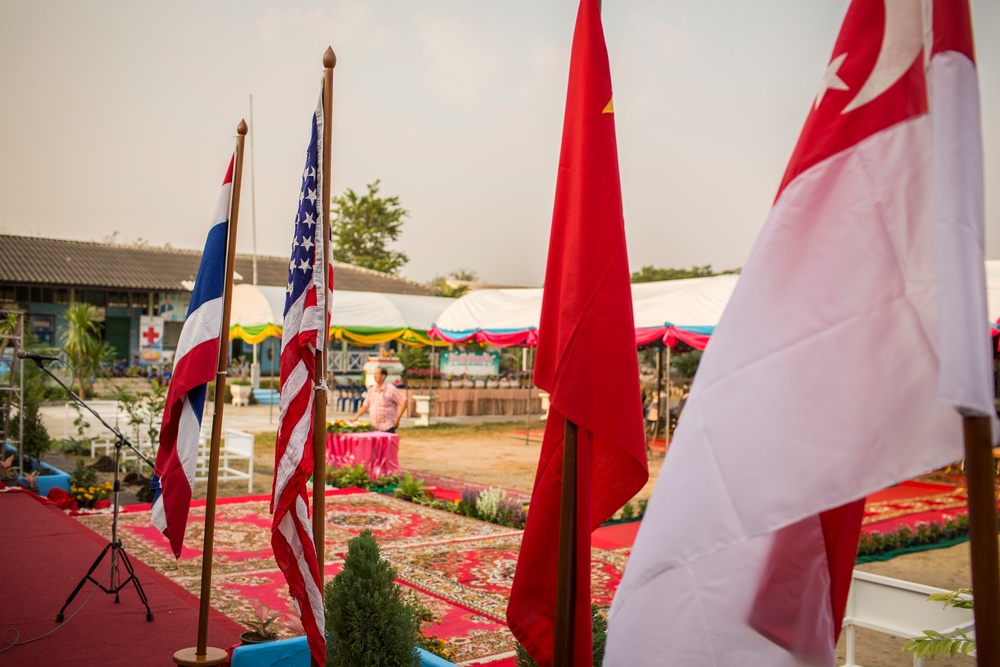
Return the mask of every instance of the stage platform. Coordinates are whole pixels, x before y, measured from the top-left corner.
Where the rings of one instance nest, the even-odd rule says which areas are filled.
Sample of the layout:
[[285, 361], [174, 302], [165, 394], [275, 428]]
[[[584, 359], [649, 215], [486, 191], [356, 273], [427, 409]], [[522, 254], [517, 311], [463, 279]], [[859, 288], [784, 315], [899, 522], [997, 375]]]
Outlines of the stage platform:
[[[0, 665], [43, 667], [127, 665], [171, 665], [174, 652], [197, 643], [198, 598], [145, 564], [130, 551], [130, 537], [125, 534], [125, 547], [151, 606], [154, 622], [146, 622], [146, 611], [131, 584], [120, 593], [120, 603], [88, 582], [67, 610], [64, 624], [54, 623], [59, 610], [110, 539], [110, 535], [98, 534], [52, 505], [44, 504], [26, 492], [0, 492], [0, 570], [3, 574], [0, 590], [0, 630], [6, 640], [20, 642], [51, 632], [48, 636], [28, 644], [14, 646], [0, 653]], [[209, 645], [223, 648], [238, 644], [243, 627], [214, 610], [210, 616]], [[106, 556], [93, 576], [106, 584], [111, 559]]]

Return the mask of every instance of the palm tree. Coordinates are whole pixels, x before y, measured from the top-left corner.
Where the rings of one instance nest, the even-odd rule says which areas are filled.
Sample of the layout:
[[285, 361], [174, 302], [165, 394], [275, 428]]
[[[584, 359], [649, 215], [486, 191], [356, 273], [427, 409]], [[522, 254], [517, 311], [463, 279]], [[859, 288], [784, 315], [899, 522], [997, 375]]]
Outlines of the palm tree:
[[100, 338], [99, 313], [95, 306], [85, 303], [79, 303], [69, 306], [63, 315], [66, 325], [60, 336], [59, 341], [75, 380], [79, 382], [81, 398], [85, 396], [85, 392], [90, 376], [98, 371], [103, 363], [113, 357], [114, 349]]

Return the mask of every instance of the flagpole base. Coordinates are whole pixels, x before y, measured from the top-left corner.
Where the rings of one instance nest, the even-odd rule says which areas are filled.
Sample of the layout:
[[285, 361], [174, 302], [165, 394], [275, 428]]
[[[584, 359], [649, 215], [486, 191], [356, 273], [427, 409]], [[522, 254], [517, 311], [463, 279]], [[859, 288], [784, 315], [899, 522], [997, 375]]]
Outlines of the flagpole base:
[[221, 665], [227, 661], [229, 656], [225, 650], [213, 647], [207, 647], [205, 655], [200, 656], [196, 654], [197, 647], [190, 647], [178, 651], [174, 654], [173, 659], [174, 663], [182, 667], [214, 666]]

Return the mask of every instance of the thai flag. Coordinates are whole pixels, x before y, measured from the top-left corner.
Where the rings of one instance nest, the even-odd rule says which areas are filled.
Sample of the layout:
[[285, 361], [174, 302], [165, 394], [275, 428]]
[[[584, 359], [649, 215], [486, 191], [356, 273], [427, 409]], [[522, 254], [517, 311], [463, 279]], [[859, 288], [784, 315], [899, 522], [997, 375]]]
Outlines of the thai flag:
[[218, 364], [223, 308], [223, 297], [232, 187], [233, 163], [231, 159], [224, 182], [199, 268], [187, 315], [175, 355], [174, 368], [163, 416], [152, 485], [155, 493], [151, 510], [151, 522], [168, 538], [175, 557], [180, 557], [194, 483], [202, 417], [208, 383], [214, 379]]

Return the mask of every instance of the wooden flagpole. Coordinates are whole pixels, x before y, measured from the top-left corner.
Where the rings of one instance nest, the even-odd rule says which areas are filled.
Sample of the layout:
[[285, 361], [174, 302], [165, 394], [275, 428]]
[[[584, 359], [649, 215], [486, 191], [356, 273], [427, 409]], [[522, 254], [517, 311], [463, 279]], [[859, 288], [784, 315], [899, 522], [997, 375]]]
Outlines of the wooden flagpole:
[[[321, 580], [323, 576], [325, 564], [325, 503], [327, 386], [326, 379], [327, 353], [329, 330], [326, 324], [329, 307], [328, 298], [324, 298], [324, 308], [321, 318], [321, 329], [318, 333], [315, 366], [314, 434], [313, 443], [314, 466], [313, 479], [313, 534]], [[323, 271], [324, 283], [322, 289], [327, 290], [326, 282], [329, 276], [331, 235], [330, 230], [331, 176], [330, 172], [332, 129], [332, 102], [333, 70], [336, 64], [336, 56], [329, 46], [323, 57], [324, 69], [323, 104], [324, 126], [323, 130], [322, 181], [321, 197], [323, 233]]]
[[577, 563], [577, 471], [577, 425], [567, 418], [565, 424], [563, 449], [562, 488], [560, 510], [560, 526], [556, 599], [553, 667], [574, 667], [575, 623]]
[[225, 650], [207, 646], [213, 559], [215, 515], [226, 383], [226, 372], [229, 360], [229, 333], [232, 299], [234, 267], [245, 138], [248, 130], [247, 124], [242, 119], [237, 128], [238, 135], [232, 185], [225, 281], [224, 286], [222, 323], [216, 379], [206, 507], [197, 646], [180, 650], [174, 654], [174, 663], [185, 667], [196, 666], [221, 665], [229, 659]]
[[974, 610], [977, 664], [981, 667], [1000, 667], [1000, 558], [998, 554], [996, 487], [992, 449], [991, 424], [989, 417], [964, 417], [965, 465], [968, 493], [972, 588], [974, 595]]
[[[560, 515], [560, 528], [554, 638], [553, 667], [574, 667], [576, 589], [577, 567], [577, 520], [578, 506], [577, 425], [567, 418], [565, 422]], [[602, 0], [597, 0], [598, 10], [602, 12]]]

